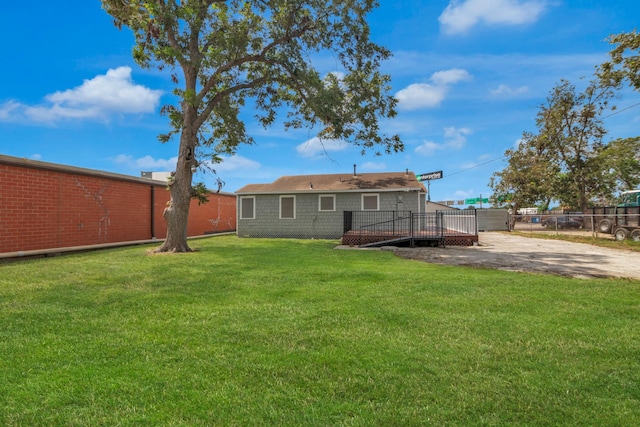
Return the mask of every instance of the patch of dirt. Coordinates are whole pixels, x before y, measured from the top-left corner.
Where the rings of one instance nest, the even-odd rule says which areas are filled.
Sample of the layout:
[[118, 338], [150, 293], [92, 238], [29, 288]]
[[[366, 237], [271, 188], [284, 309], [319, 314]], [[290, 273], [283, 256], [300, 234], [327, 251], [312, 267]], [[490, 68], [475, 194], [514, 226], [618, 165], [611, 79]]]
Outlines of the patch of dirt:
[[587, 244], [526, 237], [506, 233], [484, 232], [479, 234], [479, 246], [463, 247], [448, 246], [444, 248], [421, 247], [411, 248], [385, 248], [402, 257], [432, 263], [467, 266], [505, 270], [549, 274], [581, 278], [615, 277], [640, 280], [640, 253], [599, 247]]

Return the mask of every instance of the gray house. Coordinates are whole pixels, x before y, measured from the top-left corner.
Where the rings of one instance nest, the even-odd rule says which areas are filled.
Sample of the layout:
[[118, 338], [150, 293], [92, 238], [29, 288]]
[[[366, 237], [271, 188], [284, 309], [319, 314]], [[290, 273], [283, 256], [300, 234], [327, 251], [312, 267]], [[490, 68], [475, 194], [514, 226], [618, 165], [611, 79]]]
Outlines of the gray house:
[[284, 176], [269, 184], [251, 184], [237, 190], [237, 236], [242, 237], [292, 238], [312, 238], [337, 239], [343, 235], [344, 211], [400, 211], [424, 212], [426, 191], [424, 185], [418, 182], [414, 172], [407, 172]]

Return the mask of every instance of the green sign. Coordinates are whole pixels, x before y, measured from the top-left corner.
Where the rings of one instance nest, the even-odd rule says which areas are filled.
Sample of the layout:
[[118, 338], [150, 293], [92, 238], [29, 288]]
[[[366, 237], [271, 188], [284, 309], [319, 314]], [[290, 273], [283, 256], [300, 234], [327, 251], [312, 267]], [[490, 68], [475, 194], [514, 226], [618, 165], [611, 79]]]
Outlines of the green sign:
[[489, 203], [489, 199], [487, 198], [467, 198], [469, 199], [465, 199], [464, 203], [468, 205], [475, 204]]

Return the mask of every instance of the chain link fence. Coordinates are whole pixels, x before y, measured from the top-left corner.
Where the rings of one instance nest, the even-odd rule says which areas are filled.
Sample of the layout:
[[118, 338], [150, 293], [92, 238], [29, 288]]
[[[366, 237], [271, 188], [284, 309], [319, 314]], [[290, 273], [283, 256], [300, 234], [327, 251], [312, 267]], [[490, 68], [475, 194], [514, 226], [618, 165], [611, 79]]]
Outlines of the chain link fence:
[[596, 214], [564, 213], [562, 214], [542, 214], [510, 215], [510, 226], [511, 230], [527, 233], [560, 234], [594, 237], [620, 240], [629, 239], [640, 242], [640, 228], [637, 227], [638, 215], [622, 214], [606, 217]]

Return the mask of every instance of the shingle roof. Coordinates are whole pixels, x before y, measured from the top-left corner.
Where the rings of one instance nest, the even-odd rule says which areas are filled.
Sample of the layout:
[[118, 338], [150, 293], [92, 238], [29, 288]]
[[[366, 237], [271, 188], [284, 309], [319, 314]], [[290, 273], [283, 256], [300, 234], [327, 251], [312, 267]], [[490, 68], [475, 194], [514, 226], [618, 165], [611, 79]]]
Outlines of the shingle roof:
[[413, 171], [401, 172], [379, 173], [345, 174], [306, 175], [290, 176], [284, 176], [269, 184], [249, 184], [236, 191], [236, 194], [279, 193], [318, 192], [342, 192], [365, 191], [395, 191], [402, 190], [427, 192], [424, 185], [418, 181]]

